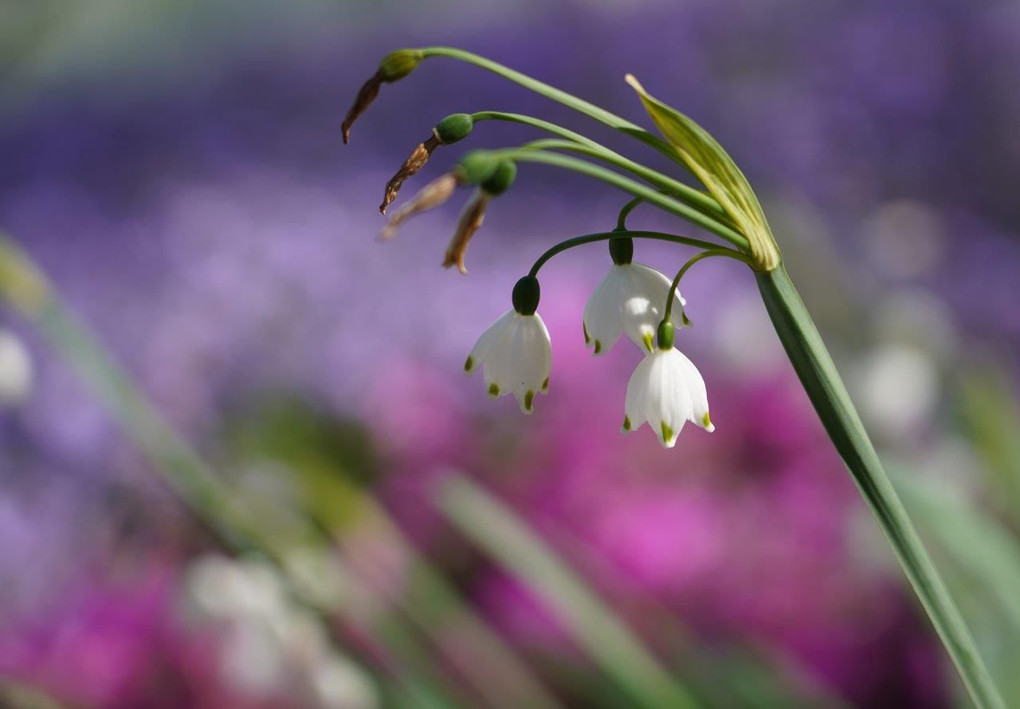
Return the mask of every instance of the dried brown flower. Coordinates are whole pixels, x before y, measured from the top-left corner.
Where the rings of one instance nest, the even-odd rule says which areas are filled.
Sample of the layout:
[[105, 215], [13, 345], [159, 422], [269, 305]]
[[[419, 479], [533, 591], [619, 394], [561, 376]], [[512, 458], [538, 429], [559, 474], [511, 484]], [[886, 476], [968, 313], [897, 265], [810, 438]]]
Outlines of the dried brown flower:
[[382, 240], [389, 240], [395, 235], [397, 227], [412, 216], [431, 209], [442, 204], [449, 199], [460, 183], [454, 173], [446, 173], [428, 184], [417, 193], [412, 199], [393, 214], [388, 221], [380, 236]]
[[349, 143], [350, 129], [359, 116], [363, 114], [379, 94], [380, 86], [386, 80], [381, 68], [367, 81], [361, 87], [351, 107], [347, 113], [342, 123], [342, 136], [344, 144]]
[[455, 232], [446, 252], [443, 264], [444, 268], [456, 265], [461, 274], [466, 274], [467, 270], [464, 264], [464, 259], [468, 245], [475, 232], [482, 226], [490, 195], [483, 191], [479, 190], [468, 204], [460, 218]]
[[384, 199], [379, 208], [381, 213], [385, 214], [388, 207], [396, 198], [405, 180], [420, 171], [426, 164], [434, 150], [443, 143], [434, 135], [418, 145], [392, 178], [388, 182], [385, 189]]

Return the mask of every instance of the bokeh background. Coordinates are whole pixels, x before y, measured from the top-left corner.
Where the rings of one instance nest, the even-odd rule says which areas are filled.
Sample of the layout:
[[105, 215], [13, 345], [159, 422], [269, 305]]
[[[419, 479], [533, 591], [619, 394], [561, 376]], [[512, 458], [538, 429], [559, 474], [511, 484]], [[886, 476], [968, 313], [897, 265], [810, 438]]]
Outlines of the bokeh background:
[[[509, 110], [559, 120], [667, 170], [676, 168], [581, 117], [478, 70], [436, 58], [383, 93], [343, 147], [338, 126], [357, 88], [389, 49], [444, 43], [484, 53], [647, 125], [622, 75], [633, 71], [652, 92], [700, 121], [727, 146], [761, 194], [792, 274], [826, 338], [889, 468], [1011, 705], [1020, 705], [1020, 409], [1017, 396], [1020, 256], [1020, 7], [1015, 2], [934, 0], [549, 0], [475, 1], [233, 0], [0, 0], [0, 225], [48, 277], [76, 319], [33, 322], [4, 304], [0, 324], [0, 705], [20, 707], [913, 707], [967, 706], [951, 666], [786, 363], [748, 274], [735, 264], [706, 262], [686, 277], [687, 310], [695, 325], [677, 340], [706, 376], [716, 433], [685, 429], [675, 449], [664, 452], [648, 430], [618, 436], [626, 380], [641, 355], [623, 343], [596, 360], [582, 347], [582, 305], [610, 262], [600, 244], [561, 255], [543, 270], [543, 305], [555, 352], [550, 391], [525, 418], [511, 399], [491, 400], [460, 368], [477, 335], [508, 307], [510, 287], [544, 248], [565, 237], [610, 228], [625, 196], [550, 169], [524, 165], [514, 189], [495, 202], [468, 255], [468, 278], [438, 268], [460, 204], [451, 204], [409, 224], [394, 243], [377, 243], [382, 185], [439, 118], [456, 111]], [[465, 144], [438, 150], [424, 177], [437, 175], [467, 148], [512, 145], [537, 137], [527, 129], [482, 124]], [[109, 388], [78, 321], [135, 383]], [[638, 243], [637, 258], [670, 273], [690, 254]], [[676, 231], [677, 224], [646, 207], [630, 224]], [[167, 430], [138, 412], [138, 391], [169, 421]]]

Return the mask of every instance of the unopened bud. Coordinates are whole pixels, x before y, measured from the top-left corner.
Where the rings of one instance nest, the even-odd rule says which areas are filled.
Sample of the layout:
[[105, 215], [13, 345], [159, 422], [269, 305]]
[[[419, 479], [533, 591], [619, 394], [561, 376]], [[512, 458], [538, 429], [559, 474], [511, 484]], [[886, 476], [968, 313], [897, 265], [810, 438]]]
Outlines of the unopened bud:
[[490, 195], [497, 196], [503, 193], [512, 185], [517, 173], [517, 168], [515, 163], [509, 160], [500, 160], [492, 174], [481, 183], [481, 189]]
[[390, 53], [381, 60], [378, 72], [383, 82], [394, 82], [407, 76], [419, 65], [424, 58], [423, 51], [414, 49], [402, 49]]
[[467, 274], [464, 259], [469, 242], [475, 233], [482, 225], [490, 195], [483, 191], [479, 190], [467, 205], [458, 222], [456, 230], [446, 252], [443, 264], [444, 269], [456, 265], [461, 274]]
[[408, 75], [424, 58], [423, 53], [419, 50], [404, 49], [393, 52], [384, 57], [376, 73], [363, 84], [342, 123], [342, 137], [345, 144], [349, 143], [350, 129], [354, 123], [367, 109], [378, 95], [381, 83], [390, 83], [398, 80]]
[[500, 160], [490, 151], [475, 150], [465, 155], [454, 169], [457, 176], [464, 184], [473, 185], [480, 185], [495, 173], [500, 164]]
[[440, 121], [436, 126], [434, 130], [434, 134], [439, 141], [446, 146], [457, 142], [463, 139], [469, 135], [473, 129], [474, 121], [471, 115], [462, 113], [449, 115]]
[[395, 234], [397, 227], [410, 217], [445, 203], [460, 184], [457, 178], [453, 173], [446, 173], [422, 188], [411, 200], [392, 215], [385, 226], [380, 238], [384, 240], [391, 239]]
[[386, 185], [384, 199], [379, 208], [381, 213], [385, 214], [388, 207], [396, 198], [405, 180], [420, 171], [426, 164], [435, 148], [442, 143], [434, 136], [419, 144]]

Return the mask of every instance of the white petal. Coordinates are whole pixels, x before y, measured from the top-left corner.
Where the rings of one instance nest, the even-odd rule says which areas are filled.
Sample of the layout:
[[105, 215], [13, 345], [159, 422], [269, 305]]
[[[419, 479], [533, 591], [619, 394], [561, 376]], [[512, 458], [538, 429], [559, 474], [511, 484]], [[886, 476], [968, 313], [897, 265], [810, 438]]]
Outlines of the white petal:
[[471, 351], [465, 363], [464, 369], [467, 374], [472, 374], [482, 365], [489, 356], [497, 342], [512, 322], [516, 312], [512, 309], [499, 318], [481, 335]]
[[548, 331], [540, 316], [537, 313], [531, 316], [522, 316], [518, 324], [517, 335], [518, 341], [515, 378], [513, 392], [523, 412], [528, 414], [532, 413], [533, 399], [536, 393], [544, 390], [551, 368], [551, 344]]
[[690, 397], [676, 355], [682, 356], [676, 349], [657, 350], [648, 357], [653, 360], [649, 381], [650, 390], [646, 402], [646, 417], [663, 446], [672, 447], [684, 425], [689, 418], [692, 407]]
[[690, 398], [692, 408], [690, 418], [692, 422], [710, 432], [714, 431], [715, 427], [710, 418], [706, 386], [703, 378], [693, 363], [683, 354], [683, 353], [677, 352], [686, 382], [686, 388]]
[[627, 268], [614, 265], [589, 297], [584, 310], [583, 319], [586, 347], [593, 347], [595, 355], [602, 354], [612, 347], [622, 334], [622, 324], [620, 315], [621, 283], [623, 276], [621, 270]]
[[[638, 263], [632, 263], [626, 269], [626, 281], [624, 302], [621, 307], [623, 326], [623, 330], [634, 343], [647, 352], [651, 352], [655, 348], [654, 340], [658, 325], [661, 320], [672, 282], [669, 278], [654, 268]], [[680, 307], [673, 307], [671, 319], [677, 328], [684, 327]], [[679, 305], [683, 306], [685, 302], [678, 292]]]
[[637, 367], [628, 382], [625, 403], [625, 417], [622, 429], [625, 433], [638, 429], [646, 420], [646, 400], [649, 389], [649, 379], [654, 358], [650, 355], [645, 357]]

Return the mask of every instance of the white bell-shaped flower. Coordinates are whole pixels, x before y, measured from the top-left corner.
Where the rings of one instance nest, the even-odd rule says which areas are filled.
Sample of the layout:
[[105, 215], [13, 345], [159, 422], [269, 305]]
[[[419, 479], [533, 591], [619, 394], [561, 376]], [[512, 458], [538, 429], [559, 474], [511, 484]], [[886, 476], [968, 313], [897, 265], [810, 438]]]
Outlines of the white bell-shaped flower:
[[532, 414], [534, 397], [537, 392], [547, 393], [549, 376], [551, 369], [551, 343], [548, 331], [542, 319], [535, 311], [538, 301], [538, 281], [529, 276], [520, 280], [514, 290], [514, 307], [494, 322], [480, 337], [465, 362], [465, 372], [470, 375], [482, 367], [484, 371], [484, 380], [489, 394], [494, 397], [513, 394], [525, 414]]
[[[659, 438], [664, 447], [672, 448], [685, 423], [690, 421], [710, 432], [715, 428], [710, 419], [706, 388], [703, 378], [693, 363], [684, 355], [672, 346], [672, 328], [660, 328], [659, 346], [645, 357], [633, 373], [628, 383], [625, 405], [625, 417], [621, 431], [628, 432], [635, 430], [647, 422]], [[670, 330], [668, 337], [662, 337], [662, 329]]]
[[[588, 299], [584, 310], [583, 323], [586, 346], [593, 347], [595, 356], [604, 353], [614, 345], [622, 333], [627, 335], [635, 344], [649, 352], [653, 351], [656, 329], [661, 319], [672, 281], [658, 270], [645, 265], [629, 262], [615, 263]], [[674, 308], [671, 319], [677, 329], [685, 326], [682, 307], [686, 302], [677, 292], [680, 308]]]

